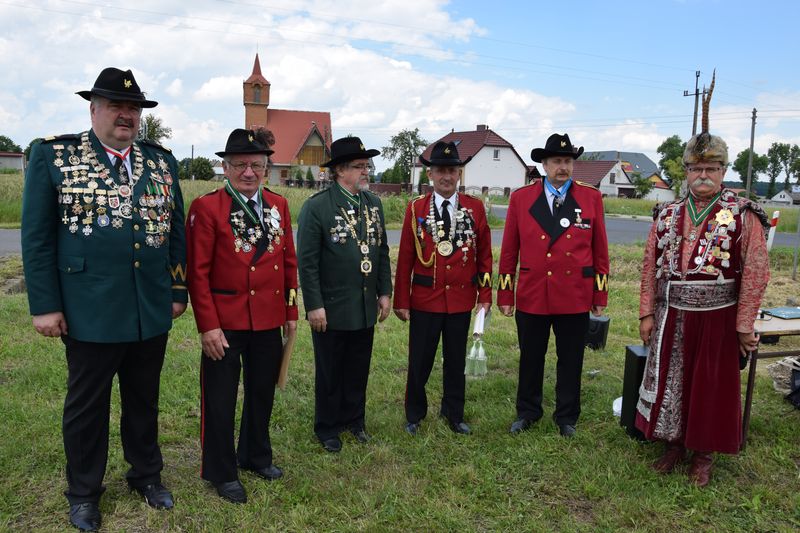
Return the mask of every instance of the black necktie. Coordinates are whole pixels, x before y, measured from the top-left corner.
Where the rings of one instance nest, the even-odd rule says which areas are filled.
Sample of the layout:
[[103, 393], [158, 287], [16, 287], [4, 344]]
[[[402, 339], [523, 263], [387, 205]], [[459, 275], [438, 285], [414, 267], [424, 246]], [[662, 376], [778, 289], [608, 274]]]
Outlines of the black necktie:
[[249, 199], [247, 202], [248, 207], [252, 210], [258, 223], [263, 226], [261, 223], [260, 216], [257, 208], [257, 204], [253, 199]]
[[114, 167], [118, 174], [120, 183], [125, 184], [128, 182], [128, 175], [127, 168], [124, 164], [123, 158], [117, 157], [115, 162]]
[[450, 231], [451, 225], [451, 219], [448, 207], [450, 204], [449, 200], [444, 200], [441, 207], [441, 213], [443, 224], [443, 230], [445, 234], [445, 237], [449, 238]]

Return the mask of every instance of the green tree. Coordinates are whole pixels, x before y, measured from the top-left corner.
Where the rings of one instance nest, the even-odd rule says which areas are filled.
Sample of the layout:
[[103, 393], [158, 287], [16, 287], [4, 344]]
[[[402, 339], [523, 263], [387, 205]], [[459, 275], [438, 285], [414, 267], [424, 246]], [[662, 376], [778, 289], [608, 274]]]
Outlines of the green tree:
[[663, 171], [670, 181], [670, 185], [673, 191], [678, 195], [680, 195], [682, 191], [682, 186], [686, 178], [682, 155], [681, 156], [673, 159], [666, 160], [664, 163]]
[[204, 157], [195, 157], [190, 164], [190, 170], [189, 174], [196, 180], [211, 180], [216, 176], [210, 160]]
[[307, 167], [305, 175], [305, 180], [308, 182], [313, 183], [315, 179], [310, 167]]
[[28, 145], [25, 149], [23, 153], [26, 160], [26, 161], [30, 159], [30, 153], [34, 145], [39, 143], [44, 139], [42, 138], [34, 138]]
[[295, 181], [303, 181], [303, 174], [302, 169], [298, 167], [294, 169], [293, 177], [294, 176]]
[[678, 135], [674, 135], [664, 140], [661, 145], [657, 148], [657, 152], [662, 156], [658, 163], [663, 173], [666, 172], [666, 162], [677, 158], [678, 160], [682, 161], [683, 155], [686, 145], [686, 143], [681, 141], [680, 137]]
[[19, 153], [23, 152], [22, 148], [18, 145], [10, 138], [4, 135], [0, 135], [0, 151]]
[[646, 196], [654, 187], [654, 183], [648, 178], [643, 176], [638, 172], [633, 172], [631, 182], [633, 183], [636, 193], [637, 197], [642, 198]]
[[419, 185], [423, 185], [428, 184], [430, 183], [427, 170], [424, 166], [421, 171], [419, 181]]
[[161, 118], [151, 114], [148, 114], [143, 116], [140, 127], [139, 138], [151, 141], [160, 145], [163, 139], [168, 139], [172, 137], [172, 129], [164, 125]]
[[178, 163], [179, 179], [183, 180], [187, 179], [191, 179], [189, 172], [190, 164], [192, 159], [187, 157], [182, 159]]
[[766, 172], [769, 178], [769, 185], [767, 194], [767, 198], [771, 198], [777, 193], [776, 182], [777, 177], [782, 173], [782, 166], [778, 146], [777, 148], [778, 143], [773, 143], [768, 150], [767, 154], [768, 164]]
[[791, 175], [789, 162], [791, 149], [790, 145], [786, 143], [772, 143], [770, 150], [774, 150], [774, 153], [780, 163], [782, 169], [785, 173], [784, 190], [789, 190], [790, 188], [789, 184]]
[[799, 184], [800, 182], [800, 146], [795, 144], [791, 146], [785, 167], [787, 175], [790, 181], [792, 175], [796, 176]]
[[389, 145], [382, 148], [382, 156], [387, 159], [395, 162], [394, 168], [399, 174], [397, 183], [406, 183], [410, 181], [410, 171], [411, 167], [417, 160], [419, 155], [429, 143], [419, 135], [419, 128], [412, 130], [405, 129], [390, 138]]
[[[733, 163], [732, 167], [739, 175], [743, 184], [746, 186], [747, 175], [749, 163], [750, 149], [748, 148], [739, 153]], [[753, 154], [751, 184], [757, 182], [759, 174], [766, 172], [769, 165], [769, 157], [757, 154], [754, 150]]]

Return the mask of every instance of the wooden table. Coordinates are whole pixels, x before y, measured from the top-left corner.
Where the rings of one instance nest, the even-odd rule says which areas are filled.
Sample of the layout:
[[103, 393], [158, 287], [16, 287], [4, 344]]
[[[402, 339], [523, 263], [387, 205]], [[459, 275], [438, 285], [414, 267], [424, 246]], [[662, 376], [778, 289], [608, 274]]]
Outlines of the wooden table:
[[[742, 439], [741, 450], [745, 449], [749, 427], [752, 399], [755, 382], [757, 364], [759, 359], [800, 356], [800, 350], [778, 351], [761, 352], [757, 350], [751, 353], [742, 426]], [[766, 315], [765, 317], [757, 319], [754, 326], [762, 337], [770, 336], [776, 337], [800, 335], [800, 318], [794, 319], [783, 319]]]

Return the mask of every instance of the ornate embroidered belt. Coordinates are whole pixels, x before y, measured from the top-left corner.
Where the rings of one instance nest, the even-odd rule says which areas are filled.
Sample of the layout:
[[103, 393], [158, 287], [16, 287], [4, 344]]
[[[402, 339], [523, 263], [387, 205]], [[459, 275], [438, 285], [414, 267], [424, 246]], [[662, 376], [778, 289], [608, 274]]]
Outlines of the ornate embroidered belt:
[[735, 280], [726, 280], [722, 281], [670, 281], [669, 296], [669, 306], [678, 309], [692, 311], [707, 311], [719, 309], [735, 305], [738, 299], [738, 291]]

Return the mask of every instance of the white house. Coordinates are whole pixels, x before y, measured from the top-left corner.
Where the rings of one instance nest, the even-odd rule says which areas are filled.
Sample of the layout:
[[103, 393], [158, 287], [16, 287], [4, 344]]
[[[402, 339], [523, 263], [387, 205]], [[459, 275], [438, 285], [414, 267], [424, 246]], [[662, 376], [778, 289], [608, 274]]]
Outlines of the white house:
[[631, 198], [635, 197], [635, 189], [628, 176], [625, 172], [620, 161], [579, 160], [574, 161], [573, 172], [573, 178], [593, 186], [599, 189], [603, 196], [618, 197], [627, 197]]
[[0, 169], [12, 169], [22, 171], [24, 170], [25, 162], [23, 153], [0, 151]]
[[792, 195], [787, 190], [782, 190], [769, 199], [769, 202], [783, 204], [788, 205], [792, 205], [793, 201]]
[[[511, 144], [485, 125], [478, 125], [474, 131], [451, 132], [428, 146], [422, 155], [429, 160], [434, 143], [441, 141], [455, 143], [460, 157], [463, 161], [472, 155], [471, 161], [465, 166], [460, 185], [466, 187], [490, 187], [515, 189], [525, 185], [528, 169], [525, 163]], [[412, 183], [417, 187], [423, 166], [418, 160], [414, 165]]]

